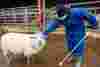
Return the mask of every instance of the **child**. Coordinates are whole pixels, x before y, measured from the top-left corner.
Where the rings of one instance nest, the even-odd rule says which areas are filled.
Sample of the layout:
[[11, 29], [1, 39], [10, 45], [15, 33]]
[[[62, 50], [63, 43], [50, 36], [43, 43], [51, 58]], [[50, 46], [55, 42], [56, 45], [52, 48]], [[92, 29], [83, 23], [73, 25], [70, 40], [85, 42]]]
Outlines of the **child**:
[[[64, 25], [65, 31], [65, 41], [67, 41], [67, 43], [65, 43], [65, 48], [69, 48], [68, 49], [70, 52], [78, 43], [85, 35], [85, 29], [84, 20], [85, 20], [89, 21], [92, 26], [93, 29], [96, 29], [97, 28], [96, 17], [96, 16], [89, 15], [91, 14], [88, 12], [88, 9], [79, 7], [75, 8], [70, 8], [68, 9], [61, 5], [64, 5], [59, 3], [57, 6], [57, 15], [58, 15], [57, 19], [47, 22], [48, 23], [47, 25], [47, 29], [46, 31], [47, 33], [55, 31], [56, 28], [60, 27], [60, 25]], [[73, 62], [75, 63], [74, 67], [80, 67], [81, 63], [82, 62], [84, 58], [83, 59], [84, 55], [84, 50], [85, 44], [85, 40], [84, 40], [77, 49], [77, 51], [76, 49], [73, 53], [73, 59], [77, 62]], [[65, 0], [60, 0], [63, 1]], [[63, 3], [65, 2], [60, 2]]]

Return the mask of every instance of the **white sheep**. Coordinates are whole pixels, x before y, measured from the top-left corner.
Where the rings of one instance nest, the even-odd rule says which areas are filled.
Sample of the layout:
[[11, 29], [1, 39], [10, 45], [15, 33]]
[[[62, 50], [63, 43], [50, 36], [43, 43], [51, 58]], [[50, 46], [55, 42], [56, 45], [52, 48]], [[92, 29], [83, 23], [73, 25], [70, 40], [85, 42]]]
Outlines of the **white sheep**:
[[[33, 55], [31, 54], [36, 54], [40, 51], [41, 51], [43, 46], [44, 46], [46, 42], [44, 38], [43, 39], [43, 35], [40, 33], [31, 34], [17, 33], [6, 33], [8, 34], [4, 34], [1, 38], [1, 48], [3, 52], [3, 55], [6, 56], [8, 61], [8, 64], [10, 63], [10, 59], [8, 60], [8, 56], [7, 56], [8, 52], [9, 51], [13, 53], [14, 55], [24, 53], [24, 56], [27, 56], [28, 59], [29, 57]], [[27, 60], [27, 63], [30, 63], [29, 60]], [[40, 44], [41, 42], [41, 46]]]

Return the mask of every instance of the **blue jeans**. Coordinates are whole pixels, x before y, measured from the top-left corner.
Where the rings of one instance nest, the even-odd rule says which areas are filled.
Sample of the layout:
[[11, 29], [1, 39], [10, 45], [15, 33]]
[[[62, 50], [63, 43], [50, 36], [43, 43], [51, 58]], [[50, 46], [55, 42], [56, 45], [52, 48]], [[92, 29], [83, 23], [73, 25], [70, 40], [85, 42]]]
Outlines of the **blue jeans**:
[[[65, 48], [68, 48], [69, 51], [72, 51], [73, 49], [80, 41], [85, 35], [82, 35], [84, 34], [77, 32], [78, 33], [73, 32], [75, 33], [71, 32], [73, 33], [67, 34], [66, 39], [67, 43], [66, 41]], [[84, 55], [85, 41], [84, 39], [80, 44], [79, 46], [73, 53], [74, 56], [83, 56]]]

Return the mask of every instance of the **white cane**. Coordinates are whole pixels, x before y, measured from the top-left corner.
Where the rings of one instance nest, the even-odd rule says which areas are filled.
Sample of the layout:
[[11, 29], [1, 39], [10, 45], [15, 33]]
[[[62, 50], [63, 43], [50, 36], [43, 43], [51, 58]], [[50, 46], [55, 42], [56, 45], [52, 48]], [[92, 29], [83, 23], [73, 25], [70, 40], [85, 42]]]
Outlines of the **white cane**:
[[63, 66], [64, 63], [72, 54], [80, 45], [82, 41], [86, 39], [88, 35], [88, 33], [86, 33], [86, 34], [78, 43], [73, 49], [73, 50], [68, 53], [60, 63], [59, 61], [59, 66]]

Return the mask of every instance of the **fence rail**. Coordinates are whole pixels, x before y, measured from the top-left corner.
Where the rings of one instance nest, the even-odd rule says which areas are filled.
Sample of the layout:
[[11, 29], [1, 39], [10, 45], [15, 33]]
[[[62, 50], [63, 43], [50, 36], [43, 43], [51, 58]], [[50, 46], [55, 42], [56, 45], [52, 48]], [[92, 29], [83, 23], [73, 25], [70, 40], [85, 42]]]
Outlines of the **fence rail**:
[[[40, 13], [38, 11], [40, 10], [38, 10], [36, 5], [31, 5], [29, 6], [20, 7], [12, 8], [8, 8], [0, 9], [0, 22], [32, 22], [32, 19], [36, 20], [33, 18]], [[51, 17], [55, 17], [56, 15], [56, 7], [53, 7], [45, 10], [47, 11], [45, 12], [46, 14], [46, 16]], [[91, 4], [95, 4], [100, 3], [100, 1], [90, 1], [90, 2], [76, 3], [71, 3], [71, 5], [74, 5], [72, 6], [77, 5], [82, 5]], [[95, 7], [90, 7], [87, 9], [94, 9], [98, 10], [99, 13], [100, 11], [100, 7], [93, 6]], [[67, 6], [66, 4], [65, 6]]]
[[10, 8], [0, 9], [0, 22], [32, 22], [32, 20], [37, 13], [38, 15], [38, 11], [36, 6], [25, 6], [27, 7], [22, 7]]

